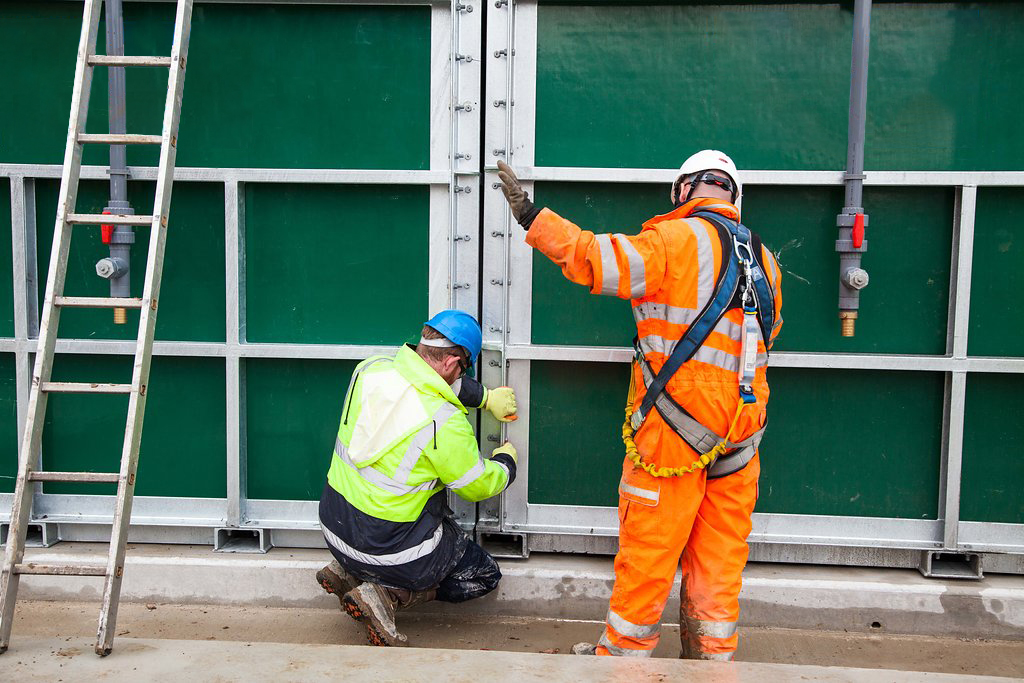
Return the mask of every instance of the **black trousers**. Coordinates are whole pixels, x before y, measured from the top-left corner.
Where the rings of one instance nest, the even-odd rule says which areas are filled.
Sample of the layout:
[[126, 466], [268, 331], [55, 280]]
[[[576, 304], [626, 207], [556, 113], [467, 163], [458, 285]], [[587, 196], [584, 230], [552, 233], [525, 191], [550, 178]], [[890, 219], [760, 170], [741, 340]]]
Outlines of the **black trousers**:
[[439, 575], [427, 576], [437, 564], [428, 556], [404, 565], [385, 567], [368, 565], [357, 561], [328, 546], [337, 561], [354, 576], [362, 580], [396, 588], [417, 591], [437, 589], [437, 600], [455, 603], [469, 600], [483, 596], [495, 589], [501, 578], [500, 568], [494, 558], [472, 539], [449, 516], [443, 522], [446, 542], [434, 552], [445, 550], [453, 552], [452, 559], [445, 563], [446, 569]]

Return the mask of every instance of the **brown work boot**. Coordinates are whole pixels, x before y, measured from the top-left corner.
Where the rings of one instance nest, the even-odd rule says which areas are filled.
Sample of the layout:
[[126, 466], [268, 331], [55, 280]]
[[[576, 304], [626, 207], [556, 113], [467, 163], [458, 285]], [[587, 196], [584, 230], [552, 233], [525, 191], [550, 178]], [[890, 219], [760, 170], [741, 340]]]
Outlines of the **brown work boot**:
[[332, 560], [330, 564], [317, 571], [316, 578], [320, 586], [329, 594], [336, 595], [341, 601], [345, 593], [359, 586], [362, 582], [344, 569], [336, 560]]
[[411, 591], [403, 589], [388, 589], [390, 593], [396, 600], [396, 611], [400, 611], [422, 604], [432, 601], [436, 598], [436, 589], [421, 591]]
[[398, 598], [391, 589], [369, 582], [365, 582], [356, 588], [347, 592], [341, 597], [342, 609], [353, 618], [367, 626], [367, 637], [370, 644], [377, 646], [407, 646], [407, 636], [398, 632], [395, 622], [395, 616]]

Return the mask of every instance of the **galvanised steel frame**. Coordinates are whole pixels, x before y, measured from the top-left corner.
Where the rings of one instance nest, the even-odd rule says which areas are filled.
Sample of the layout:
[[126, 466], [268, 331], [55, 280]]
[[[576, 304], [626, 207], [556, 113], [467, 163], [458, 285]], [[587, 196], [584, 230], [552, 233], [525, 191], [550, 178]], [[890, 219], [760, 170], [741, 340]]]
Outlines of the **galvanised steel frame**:
[[[224, 358], [227, 384], [228, 499], [136, 497], [131, 538], [135, 542], [211, 543], [211, 527], [270, 530], [275, 546], [321, 546], [315, 502], [246, 499], [244, 359], [360, 359], [392, 348], [354, 345], [252, 344], [245, 341], [244, 183], [397, 184], [430, 186], [430, 258], [432, 274], [429, 301], [432, 310], [454, 304], [474, 312], [481, 301], [485, 341], [483, 379], [490, 385], [507, 382], [516, 387], [521, 418], [505, 428], [482, 415], [482, 447], [488, 450], [507, 435], [520, 451], [519, 481], [503, 498], [480, 504], [477, 531], [527, 535], [537, 540], [537, 549], [613, 553], [618, 521], [613, 508], [531, 505], [526, 498], [529, 463], [530, 361], [629, 362], [629, 348], [541, 346], [531, 344], [532, 254], [509, 217], [497, 183], [495, 162], [508, 156], [529, 188], [534, 181], [668, 183], [676, 176], [671, 169], [534, 168], [537, 2], [385, 0], [265, 0], [272, 3], [426, 5], [432, 6], [430, 170], [177, 168], [176, 182], [221, 182], [225, 190], [227, 340], [223, 343], [155, 341], [155, 355]], [[1023, 358], [966, 357], [975, 206], [978, 186], [1024, 186], [1024, 172], [885, 172], [868, 172], [867, 185], [954, 187], [957, 191], [946, 355], [940, 356], [807, 353], [773, 353], [771, 366], [836, 369], [909, 370], [946, 373], [940, 505], [936, 520], [886, 519], [804, 515], [755, 515], [752, 558], [779, 561], [885, 564], [895, 566], [906, 559], [905, 550], [1024, 553], [1024, 525], [966, 522], [958, 520], [966, 379], [968, 373], [1024, 373]], [[23, 425], [38, 327], [35, 192], [36, 179], [59, 178], [60, 166], [0, 164], [0, 177], [10, 178], [16, 336], [0, 340], [0, 352], [15, 354], [19, 425]], [[34, 501], [34, 518], [43, 528], [44, 539], [107, 540], [113, 505], [113, 497], [37, 494]], [[747, 184], [841, 186], [842, 171], [745, 171]], [[132, 342], [81, 340], [59, 342], [57, 353], [131, 354]], [[473, 524], [473, 506], [460, 505], [455, 511], [465, 527]], [[107, 180], [104, 167], [83, 167], [82, 178]], [[0, 521], [5, 521], [12, 494], [0, 494]], [[156, 172], [134, 167], [132, 178], [154, 180]], [[482, 11], [487, 11], [486, 56], [480, 36]], [[1018, 554], [1000, 566], [1024, 573]], [[479, 90], [481, 59], [488, 60], [483, 96]], [[453, 222], [451, 191], [456, 185], [471, 188], [457, 194]], [[482, 225], [473, 192], [484, 192]], [[482, 179], [479, 149], [481, 117], [484, 121]], [[263, 0], [196, 0], [259, 5]], [[453, 20], [455, 5], [475, 8]], [[483, 273], [474, 239], [483, 239]], [[451, 61], [452, 50], [474, 59]], [[453, 159], [452, 134], [458, 141], [453, 152], [472, 155]], [[468, 103], [477, 114], [451, 105]], [[454, 87], [450, 64], [459, 65]]]
[[[253, 344], [246, 341], [245, 184], [253, 183], [425, 185], [429, 187], [429, 310], [457, 307], [477, 314], [479, 259], [480, 98], [483, 0], [360, 0], [295, 0], [294, 4], [425, 5], [431, 7], [430, 108], [429, 146], [430, 170], [203, 168], [176, 168], [175, 182], [222, 182], [224, 189], [226, 288], [226, 339], [224, 343], [156, 341], [152, 352], [158, 356], [222, 358], [225, 366], [227, 415], [227, 499], [208, 499], [136, 496], [130, 540], [135, 541], [212, 543], [211, 528], [277, 530], [273, 540], [280, 545], [320, 546], [316, 502], [247, 499], [246, 458], [245, 359], [362, 359], [377, 353], [393, 352], [395, 347], [331, 344]], [[9, 178], [11, 192], [15, 330], [15, 337], [0, 339], [0, 352], [15, 355], [19, 431], [24, 425], [38, 326], [37, 220], [35, 198], [36, 180], [60, 177], [60, 165], [0, 164], [0, 177]], [[33, 521], [43, 527], [44, 540], [108, 540], [114, 500], [112, 496], [44, 494], [37, 483], [33, 504]], [[135, 342], [74, 339], [57, 342], [57, 353], [132, 355]], [[476, 506], [456, 498], [451, 502], [460, 523], [469, 529], [475, 524]], [[108, 180], [105, 167], [82, 167], [82, 179]], [[131, 167], [129, 176], [135, 180], [156, 180], [155, 169]], [[0, 526], [7, 522], [13, 494], [0, 494]]]
[[[861, 549], [945, 550], [955, 552], [1024, 553], [1024, 525], [961, 521], [959, 515], [966, 384], [968, 373], [1024, 373], [1024, 358], [967, 357], [967, 340], [976, 201], [978, 186], [1024, 186], [1024, 172], [868, 171], [865, 183], [877, 186], [942, 186], [956, 189], [946, 354], [941, 356], [813, 353], [774, 353], [770, 360], [772, 367], [943, 372], [946, 376], [939, 506], [935, 520], [780, 514], [755, 514], [751, 543], [776, 548], [812, 546], [811, 552], [769, 552], [773, 559], [797, 558], [805, 563], [849, 548], [843, 555], [853, 559]], [[484, 192], [484, 289], [485, 379], [491, 385], [506, 375], [517, 392], [520, 418], [506, 427], [520, 454], [518, 481], [497, 503], [482, 504], [478, 531], [543, 536], [545, 550], [574, 549], [581, 543], [570, 537], [618, 535], [616, 508], [532, 504], [528, 500], [530, 413], [530, 364], [535, 360], [570, 362], [629, 362], [633, 356], [630, 348], [544, 346], [531, 343], [532, 254], [517, 225], [510, 230], [505, 203], [497, 183], [495, 163], [505, 155], [491, 154], [486, 157]], [[674, 169], [581, 168], [534, 168], [537, 0], [517, 1], [511, 30], [507, 25], [508, 11], [488, 14], [488, 45], [501, 43], [503, 35], [514, 36], [513, 64], [507, 69], [488, 64], [484, 96], [488, 102], [506, 100], [515, 106], [501, 108], [495, 125], [489, 121], [485, 127], [485, 151], [503, 148], [511, 138], [511, 163], [529, 191], [536, 181], [670, 184], [678, 172]], [[842, 171], [766, 171], [744, 171], [745, 185], [842, 186]], [[498, 440], [497, 425], [485, 425], [490, 440]]]

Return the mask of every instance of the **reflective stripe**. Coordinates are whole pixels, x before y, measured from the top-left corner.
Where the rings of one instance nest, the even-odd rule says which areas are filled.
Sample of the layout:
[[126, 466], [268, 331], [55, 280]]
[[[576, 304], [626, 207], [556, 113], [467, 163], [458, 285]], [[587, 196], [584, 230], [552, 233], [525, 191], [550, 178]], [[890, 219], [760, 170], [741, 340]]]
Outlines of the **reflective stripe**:
[[[625, 483], [624, 479], [620, 479], [620, 483], [619, 487], [620, 491], [642, 498], [649, 500], [656, 504], [659, 500], [660, 496], [660, 491], [651, 491], [632, 486]], [[625, 635], [625, 633], [616, 627], [616, 630]], [[609, 611], [609, 615], [613, 614]]]
[[491, 460], [506, 473], [506, 489], [511, 481], [511, 474], [508, 468], [505, 464], [500, 461], [496, 460]]
[[713, 295], [715, 282], [714, 266], [712, 245], [704, 222], [697, 219], [689, 219], [685, 222], [691, 227], [697, 242], [697, 267], [698, 271], [697, 286], [697, 309], [703, 309]]
[[431, 417], [429, 422], [414, 435], [392, 479], [395, 483], [405, 484], [427, 445], [435, 437], [438, 425], [443, 425], [459, 410], [452, 404], [444, 401]]
[[726, 639], [732, 637], [737, 631], [737, 621], [719, 621], [701, 620], [684, 615], [684, 618], [687, 632], [694, 636]]
[[614, 236], [626, 255], [628, 261], [630, 276], [630, 297], [636, 299], [644, 296], [646, 292], [645, 265], [642, 257], [636, 248], [627, 237], [621, 234], [616, 234]]
[[768, 257], [764, 259], [767, 266], [768, 266], [770, 279], [770, 284], [773, 290], [777, 284], [777, 273], [775, 259], [773, 254], [769, 250], [765, 249], [768, 253]]
[[645, 302], [633, 307], [634, 318], [639, 323], [649, 319], [662, 320], [671, 324], [690, 325], [696, 320], [700, 311], [696, 309], [672, 306], [665, 304], [653, 302]]
[[[736, 210], [734, 205], [730, 204], [704, 204], [699, 207], [699, 211], [704, 211], [718, 209], [728, 210], [733, 213]], [[729, 218], [728, 216], [724, 216], [725, 218]]]
[[485, 474], [486, 469], [486, 465], [482, 458], [481, 458], [463, 475], [455, 481], [447, 484], [447, 487], [454, 490], [468, 486]]
[[335, 454], [346, 464], [363, 479], [389, 493], [396, 495], [403, 495], [433, 490], [437, 485], [437, 478], [416, 486], [412, 486], [396, 481], [371, 465], [361, 468], [357, 467], [349, 457], [347, 449], [338, 437], [335, 447]]
[[650, 658], [653, 653], [653, 647], [650, 649], [632, 649], [615, 646], [607, 639], [607, 633], [603, 633], [597, 645], [606, 648], [611, 655], [618, 656], [644, 658]]
[[[701, 345], [690, 359], [718, 367], [732, 373], [739, 373], [739, 357], [722, 350], [703, 345]], [[678, 340], [665, 338], [654, 334], [639, 338], [641, 350], [644, 354], [653, 353], [659, 353], [669, 356]], [[767, 353], [758, 352], [756, 360], [757, 367], [763, 367], [767, 365], [768, 357]]]
[[648, 639], [653, 637], [659, 633], [660, 627], [659, 623], [641, 625], [632, 623], [609, 609], [606, 618], [606, 623], [620, 635], [636, 639]]
[[618, 288], [619, 273], [614, 251], [611, 240], [611, 236], [607, 234], [596, 235], [595, 240], [599, 251], [602, 267], [602, 281], [600, 295], [616, 296]]
[[430, 554], [437, 548], [441, 541], [443, 534], [443, 529], [440, 524], [431, 537], [415, 546], [399, 552], [382, 555], [374, 555], [361, 552], [348, 545], [321, 523], [321, 528], [326, 541], [334, 548], [346, 556], [365, 564], [380, 566], [392, 566], [405, 564]]

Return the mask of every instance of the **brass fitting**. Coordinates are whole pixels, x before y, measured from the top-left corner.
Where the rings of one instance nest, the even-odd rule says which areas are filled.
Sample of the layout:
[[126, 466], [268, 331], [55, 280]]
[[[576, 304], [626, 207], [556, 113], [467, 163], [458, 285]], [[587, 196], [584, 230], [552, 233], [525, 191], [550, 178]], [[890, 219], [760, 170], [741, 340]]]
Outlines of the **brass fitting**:
[[126, 308], [118, 307], [114, 309], [113, 314], [114, 324], [118, 325], [122, 325], [126, 323]]
[[844, 337], [853, 337], [855, 333], [855, 323], [858, 316], [857, 311], [839, 311], [839, 317], [841, 321], [841, 335]]

